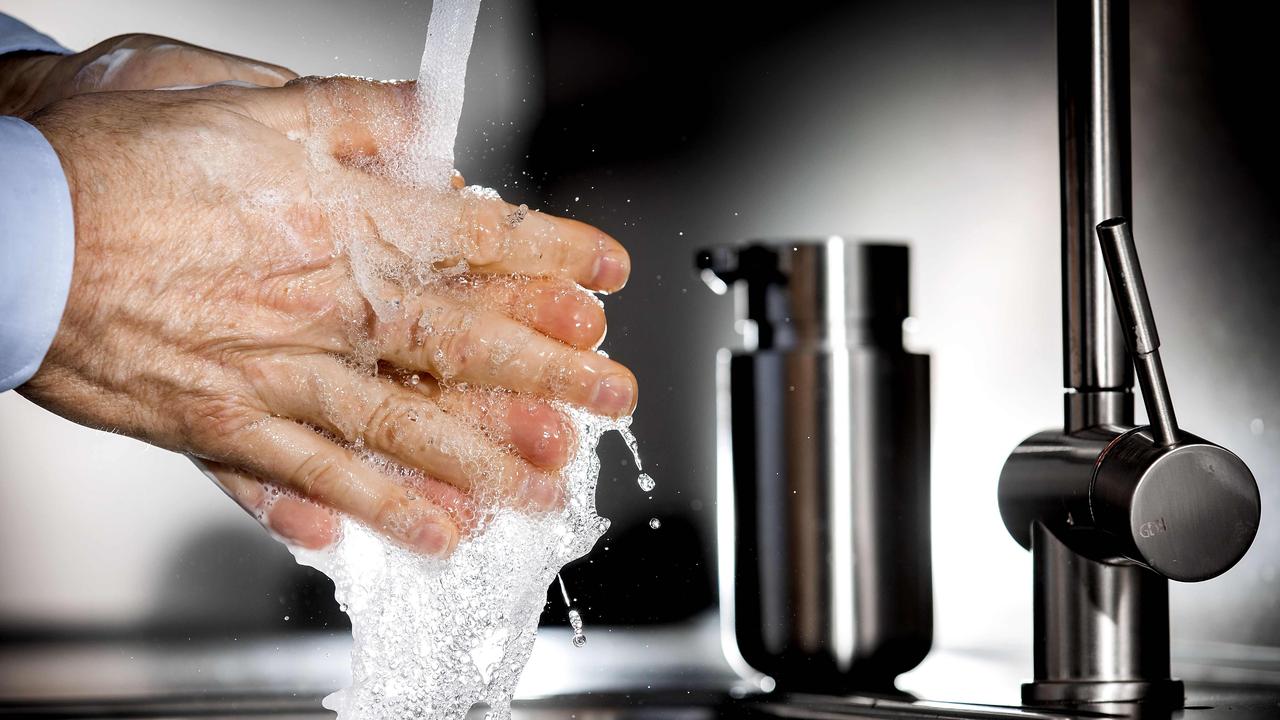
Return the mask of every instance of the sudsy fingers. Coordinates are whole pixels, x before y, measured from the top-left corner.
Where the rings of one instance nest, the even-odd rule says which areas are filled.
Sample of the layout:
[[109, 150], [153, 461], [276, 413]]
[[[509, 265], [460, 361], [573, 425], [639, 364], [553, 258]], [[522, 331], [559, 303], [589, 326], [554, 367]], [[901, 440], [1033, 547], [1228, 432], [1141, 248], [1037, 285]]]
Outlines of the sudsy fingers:
[[412, 388], [388, 378], [372, 376], [327, 357], [310, 357], [264, 363], [258, 368], [257, 392], [263, 403], [275, 413], [319, 428], [349, 443], [357, 443], [393, 459], [400, 464], [464, 490], [480, 505], [504, 504], [543, 510], [559, 507], [562, 496], [559, 477], [534, 466], [495, 443], [478, 428], [445, 411], [438, 403]]
[[479, 308], [492, 308], [548, 336], [580, 349], [595, 349], [603, 339], [606, 329], [606, 320], [602, 304], [598, 298], [574, 284], [549, 279], [518, 276], [510, 277], [466, 275], [449, 279], [446, 286], [459, 300]]
[[572, 424], [564, 414], [543, 400], [525, 395], [476, 387], [458, 388], [454, 386], [442, 386], [431, 377], [408, 372], [384, 365], [379, 373], [386, 373], [402, 385], [423, 394], [453, 416], [461, 418], [478, 427], [490, 438], [507, 446], [535, 465], [552, 470], [562, 468], [571, 458], [576, 442], [576, 433]]
[[578, 405], [600, 415], [619, 417], [632, 413], [639, 392], [634, 377], [627, 368], [595, 352], [575, 349], [496, 312], [470, 307], [438, 294], [424, 293], [400, 316], [375, 328], [382, 360], [404, 369], [425, 371], [442, 380], [505, 389]]
[[339, 534], [337, 518], [332, 510], [303, 499], [282, 494], [279, 490], [258, 479], [218, 463], [198, 463], [204, 472], [244, 509], [270, 531], [280, 536], [290, 543], [309, 549], [317, 550], [330, 546]]
[[424, 554], [438, 557], [450, 554], [458, 542], [458, 528], [445, 510], [408, 490], [359, 459], [349, 450], [337, 445], [308, 428], [285, 418], [266, 417], [226, 437], [219, 462], [245, 469], [246, 474], [267, 479], [282, 487], [291, 489], [312, 500], [350, 515], [408, 547]]

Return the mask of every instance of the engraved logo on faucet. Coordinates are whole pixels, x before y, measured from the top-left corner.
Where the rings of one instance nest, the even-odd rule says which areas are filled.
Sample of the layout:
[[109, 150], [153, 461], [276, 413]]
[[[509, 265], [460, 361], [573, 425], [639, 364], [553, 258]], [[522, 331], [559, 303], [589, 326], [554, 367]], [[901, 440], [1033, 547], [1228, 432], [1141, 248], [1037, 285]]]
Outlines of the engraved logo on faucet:
[[1139, 529], [1139, 535], [1144, 538], [1149, 538], [1167, 531], [1167, 525], [1164, 518], [1162, 517], [1156, 520], [1143, 523]]

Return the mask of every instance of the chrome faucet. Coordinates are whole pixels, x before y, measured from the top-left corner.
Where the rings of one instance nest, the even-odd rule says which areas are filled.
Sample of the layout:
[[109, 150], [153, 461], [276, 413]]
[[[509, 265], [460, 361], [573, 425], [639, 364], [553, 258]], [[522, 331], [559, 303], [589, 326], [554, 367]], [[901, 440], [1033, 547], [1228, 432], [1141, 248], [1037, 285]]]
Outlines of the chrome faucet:
[[[1063, 429], [1034, 434], [1015, 449], [1002, 470], [999, 487], [1000, 512], [1011, 535], [1034, 554], [1034, 680], [1023, 687], [1023, 702], [1032, 705], [1144, 701], [1180, 706], [1184, 696], [1182, 683], [1170, 677], [1168, 580], [1203, 581], [1225, 572], [1245, 554], [1257, 532], [1261, 504], [1256, 481], [1246, 465], [1232, 452], [1178, 428], [1159, 356], [1159, 342], [1129, 223], [1130, 197], [1127, 5], [1123, 0], [1058, 0], [1058, 34], [1065, 400]], [[1150, 421], [1148, 426], [1134, 427], [1132, 384], [1135, 367]]]

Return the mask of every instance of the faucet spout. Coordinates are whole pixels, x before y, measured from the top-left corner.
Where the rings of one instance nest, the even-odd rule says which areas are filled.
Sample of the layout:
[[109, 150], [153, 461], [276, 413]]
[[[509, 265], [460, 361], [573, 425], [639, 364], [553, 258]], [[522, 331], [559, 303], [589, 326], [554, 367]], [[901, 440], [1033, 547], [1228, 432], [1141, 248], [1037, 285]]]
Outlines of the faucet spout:
[[1133, 423], [1132, 370], [1126, 356], [1123, 335], [1110, 294], [1103, 258], [1093, 230], [1100, 222], [1117, 216], [1130, 217], [1131, 193], [1127, 0], [1058, 0], [1057, 9], [1060, 162], [1062, 218], [1062, 273], [1065, 431], [1071, 432], [1098, 425], [1129, 425]]

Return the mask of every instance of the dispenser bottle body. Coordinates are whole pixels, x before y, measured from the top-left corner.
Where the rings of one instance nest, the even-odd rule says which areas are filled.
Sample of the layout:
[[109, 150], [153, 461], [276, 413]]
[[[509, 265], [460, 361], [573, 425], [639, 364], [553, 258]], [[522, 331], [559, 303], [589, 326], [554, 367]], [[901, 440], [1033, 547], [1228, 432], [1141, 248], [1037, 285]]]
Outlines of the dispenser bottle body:
[[900, 244], [850, 243], [838, 237], [820, 241], [756, 244], [703, 251], [698, 261], [714, 290], [735, 290], [745, 349], [721, 353], [718, 372], [720, 464], [718, 485], [722, 627], [728, 657], [743, 675], [764, 674], [780, 689], [829, 693], [891, 689], [896, 676], [921, 662], [933, 640], [929, 478], [930, 438], [929, 358], [903, 350], [902, 325], [908, 314], [908, 250]]
[[[929, 497], [929, 429], [928, 356], [853, 347], [838, 358], [830, 350], [767, 351], [732, 355], [718, 370], [728, 376], [732, 453], [734, 524], [734, 642], [748, 666], [773, 678], [781, 688], [827, 692], [892, 686], [893, 678], [922, 661], [932, 641], [932, 599]], [[847, 389], [845, 413], [837, 407], [836, 388]], [[848, 371], [848, 383], [835, 382], [834, 372]]]

